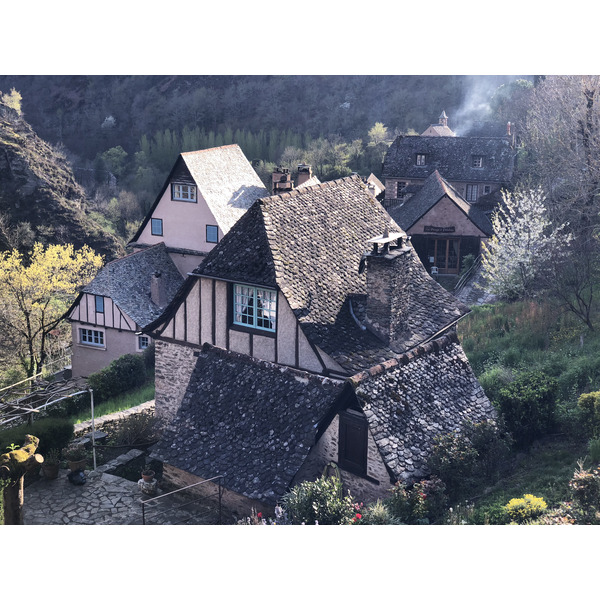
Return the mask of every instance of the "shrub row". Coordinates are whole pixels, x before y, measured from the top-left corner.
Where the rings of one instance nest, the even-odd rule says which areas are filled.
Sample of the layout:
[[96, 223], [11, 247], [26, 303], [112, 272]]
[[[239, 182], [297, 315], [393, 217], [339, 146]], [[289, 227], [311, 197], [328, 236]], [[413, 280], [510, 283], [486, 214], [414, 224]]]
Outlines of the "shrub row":
[[40, 439], [38, 450], [40, 454], [45, 455], [50, 449], [54, 448], [59, 450], [67, 446], [73, 436], [74, 430], [73, 424], [63, 419], [55, 418], [43, 418], [33, 422], [31, 425], [25, 424], [10, 429], [0, 430], [0, 453], [6, 452], [8, 447], [12, 444], [19, 446], [23, 444], [26, 434], [30, 434]]

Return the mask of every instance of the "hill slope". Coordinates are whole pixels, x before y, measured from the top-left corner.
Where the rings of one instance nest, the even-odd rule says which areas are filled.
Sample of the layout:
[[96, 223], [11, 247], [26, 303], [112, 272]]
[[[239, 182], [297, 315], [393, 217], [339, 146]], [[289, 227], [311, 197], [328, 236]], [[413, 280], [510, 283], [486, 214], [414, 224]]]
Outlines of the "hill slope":
[[[68, 163], [51, 145], [39, 138], [26, 121], [14, 110], [0, 103], [0, 212], [9, 228], [14, 229], [20, 221], [30, 223], [36, 241], [47, 243], [72, 243], [77, 249], [86, 244], [110, 260], [124, 252], [117, 239], [104, 231], [90, 219], [86, 212], [86, 199], [82, 188], [76, 182]], [[0, 249], [7, 249], [7, 237], [0, 234]]]

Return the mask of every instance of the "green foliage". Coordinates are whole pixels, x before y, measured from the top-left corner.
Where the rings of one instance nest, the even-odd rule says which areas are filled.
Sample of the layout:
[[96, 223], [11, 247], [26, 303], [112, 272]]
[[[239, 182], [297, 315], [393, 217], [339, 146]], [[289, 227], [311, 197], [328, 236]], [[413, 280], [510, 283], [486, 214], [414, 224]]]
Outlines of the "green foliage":
[[445, 484], [449, 497], [453, 499], [459, 496], [471, 483], [477, 462], [478, 454], [469, 439], [463, 433], [454, 432], [439, 436], [435, 439], [433, 448], [427, 463], [431, 473], [440, 478]]
[[550, 431], [554, 425], [554, 420], [557, 389], [557, 381], [541, 372], [532, 371], [524, 373], [516, 377], [514, 381], [499, 390], [496, 400], [496, 405], [507, 429], [513, 436], [517, 445], [521, 447], [527, 446], [535, 439]]
[[474, 263], [476, 258], [475, 255], [471, 254], [467, 254], [462, 258], [461, 273], [461, 274], [465, 273], [472, 267]]
[[91, 375], [88, 380], [89, 385], [93, 391], [95, 401], [100, 402], [105, 401], [119, 394], [140, 386], [146, 381], [147, 373], [144, 357], [139, 354], [127, 354], [120, 357], [114, 361], [107, 367], [98, 372]]
[[322, 476], [314, 482], [309, 481], [303, 482], [291, 489], [282, 499], [282, 505], [292, 523], [297, 524], [304, 523], [311, 526], [317, 522], [321, 525], [351, 524], [356, 514], [351, 495], [343, 495], [342, 483], [339, 478]]
[[361, 512], [361, 518], [355, 522], [362, 525], [395, 525], [402, 524], [401, 520], [393, 516], [387, 504], [379, 499], [374, 503], [372, 503], [363, 508]]
[[600, 391], [593, 392], [585, 393], [580, 395], [577, 402], [582, 416], [583, 425], [588, 435], [597, 436], [600, 434]]
[[498, 477], [502, 471], [509, 458], [513, 441], [511, 436], [505, 431], [492, 421], [485, 420], [477, 423], [467, 422], [464, 427], [464, 435], [470, 442], [477, 455], [477, 460], [476, 471], [478, 476], [489, 481]]
[[445, 511], [447, 500], [445, 493], [446, 486], [439, 478], [433, 477], [427, 480], [423, 480], [408, 487], [403, 482], [397, 482], [391, 490], [392, 494], [385, 502], [391, 516], [400, 522], [406, 524], [423, 524], [434, 522], [442, 517]]
[[22, 98], [21, 93], [16, 90], [12, 88], [9, 93], [5, 93], [0, 95], [0, 101], [7, 106], [13, 109], [20, 115], [22, 114], [22, 110], [21, 105]]
[[589, 440], [588, 447], [588, 452], [589, 458], [592, 463], [596, 465], [600, 464], [600, 438], [594, 438]]
[[543, 498], [535, 496], [531, 494], [526, 494], [521, 498], [512, 498], [505, 507], [506, 512], [511, 521], [518, 523], [524, 523], [540, 516], [547, 510], [547, 504]]
[[74, 428], [72, 423], [63, 419], [53, 418], [43, 418], [33, 422], [31, 425], [25, 424], [8, 429], [0, 430], [0, 453], [3, 453], [10, 444], [21, 444], [26, 434], [30, 434], [40, 439], [38, 450], [43, 456], [52, 449], [61, 449], [67, 446], [73, 436]]
[[155, 416], [149, 412], [145, 411], [128, 416], [127, 418], [121, 419], [114, 425], [109, 427], [111, 430], [111, 436], [116, 446], [128, 446], [132, 447], [136, 446], [149, 444], [157, 440], [157, 431], [156, 426], [157, 422]]

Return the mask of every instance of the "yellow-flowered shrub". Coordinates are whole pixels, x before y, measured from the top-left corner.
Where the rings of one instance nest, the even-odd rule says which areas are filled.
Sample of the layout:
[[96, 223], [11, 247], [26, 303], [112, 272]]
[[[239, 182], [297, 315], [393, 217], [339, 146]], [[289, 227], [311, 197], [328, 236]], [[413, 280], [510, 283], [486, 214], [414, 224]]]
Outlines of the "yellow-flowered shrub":
[[512, 522], [522, 523], [540, 516], [546, 511], [547, 505], [542, 497], [536, 497], [531, 494], [526, 494], [521, 498], [513, 498], [505, 505], [504, 509], [507, 513]]

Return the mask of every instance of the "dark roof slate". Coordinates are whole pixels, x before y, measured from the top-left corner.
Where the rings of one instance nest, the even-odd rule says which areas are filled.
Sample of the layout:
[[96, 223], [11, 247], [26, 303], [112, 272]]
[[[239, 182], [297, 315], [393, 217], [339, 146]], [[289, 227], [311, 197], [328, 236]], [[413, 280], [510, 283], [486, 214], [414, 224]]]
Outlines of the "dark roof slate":
[[[354, 176], [261, 199], [244, 215], [194, 272], [199, 275], [244, 282], [281, 289], [309, 340], [329, 354], [351, 373], [395, 355], [386, 344], [360, 326], [352, 315], [349, 304], [354, 297], [352, 310], [360, 312], [366, 293], [366, 275], [358, 270], [363, 254], [371, 248], [368, 240], [382, 234], [387, 226], [391, 232], [404, 233], [375, 199], [371, 196], [359, 177]], [[412, 247], [406, 261], [405, 286], [399, 286], [398, 293], [406, 293], [409, 313], [408, 328], [397, 344], [402, 351], [425, 341], [457, 320], [469, 310], [428, 276]]]
[[385, 462], [397, 480], [413, 481], [427, 475], [427, 458], [437, 436], [461, 429], [465, 421], [478, 422], [496, 417], [494, 410], [472, 370], [456, 336], [451, 334], [418, 347], [408, 353], [353, 376], [350, 381], [368, 422], [370, 430]]
[[[451, 181], [485, 181], [499, 183], [511, 182], [513, 176], [514, 162], [514, 153], [508, 138], [458, 137], [399, 136], [390, 146], [384, 160], [382, 178], [398, 178], [426, 179], [434, 170], [438, 170], [443, 177]], [[484, 156], [483, 168], [476, 168], [472, 166], [471, 156]], [[425, 166], [417, 166], [415, 158], [418, 153], [427, 155]]]
[[166, 287], [166, 296], [168, 301], [172, 300], [183, 282], [183, 278], [177, 269], [166, 249], [163, 242], [146, 249], [134, 252], [127, 256], [108, 263], [102, 268], [98, 274], [82, 291], [86, 293], [110, 297], [117, 306], [137, 323], [139, 327], [144, 327], [160, 316], [166, 307], [160, 307], [152, 302], [150, 289], [152, 273], [160, 272], [163, 283]]
[[330, 410], [343, 387], [342, 382], [315, 376], [205, 344], [201, 351], [180, 408], [175, 418], [167, 424], [161, 439], [151, 452], [165, 462], [203, 478], [221, 475], [225, 478], [224, 485], [231, 490], [266, 503], [275, 504], [286, 491], [315, 442], [318, 424]]
[[490, 236], [494, 233], [490, 220], [477, 206], [467, 203], [458, 192], [435, 170], [426, 180], [422, 187], [401, 206], [392, 207], [387, 210], [393, 218], [404, 230], [408, 230], [443, 198], [447, 196], [485, 235]]

